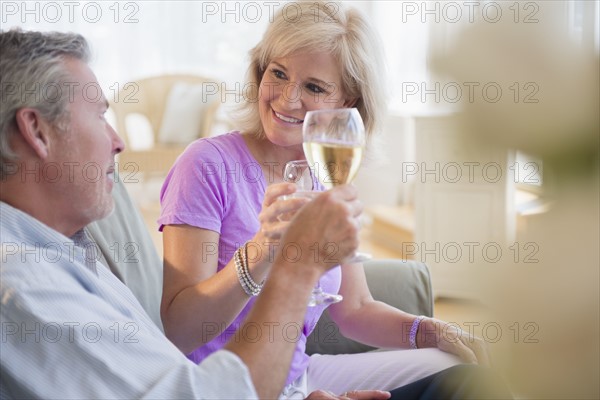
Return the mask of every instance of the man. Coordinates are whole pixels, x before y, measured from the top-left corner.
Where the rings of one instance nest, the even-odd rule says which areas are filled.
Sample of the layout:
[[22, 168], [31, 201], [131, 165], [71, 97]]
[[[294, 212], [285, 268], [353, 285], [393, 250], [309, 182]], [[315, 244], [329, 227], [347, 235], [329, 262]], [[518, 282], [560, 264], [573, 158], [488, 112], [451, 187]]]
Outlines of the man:
[[[102, 265], [89, 256], [89, 240], [83, 230], [86, 225], [109, 214], [113, 207], [112, 191], [115, 155], [123, 150], [124, 144], [104, 118], [108, 105], [88, 64], [89, 50], [84, 37], [73, 34], [10, 31], [0, 33], [0, 80], [2, 91], [0, 130], [1, 181], [0, 204], [2, 252], [1, 289], [2, 341], [0, 387], [2, 398], [267, 398], [277, 398], [283, 386], [295, 344], [281, 329], [290, 324], [301, 325], [310, 292], [320, 275], [335, 264], [308, 252], [292, 263], [276, 253], [273, 268], [249, 319], [256, 326], [265, 327], [267, 333], [249, 340], [242, 335], [199, 365], [189, 362], [152, 322], [128, 289]], [[298, 220], [321, 220], [322, 224], [301, 230], [292, 222], [282, 242], [299, 244], [303, 249], [314, 243], [338, 243], [339, 262], [357, 249], [357, 217], [362, 210], [351, 187], [342, 187], [327, 193], [299, 211]], [[373, 391], [352, 394], [356, 398], [387, 398], [389, 393]], [[330, 398], [328, 393], [316, 392], [312, 396]]]

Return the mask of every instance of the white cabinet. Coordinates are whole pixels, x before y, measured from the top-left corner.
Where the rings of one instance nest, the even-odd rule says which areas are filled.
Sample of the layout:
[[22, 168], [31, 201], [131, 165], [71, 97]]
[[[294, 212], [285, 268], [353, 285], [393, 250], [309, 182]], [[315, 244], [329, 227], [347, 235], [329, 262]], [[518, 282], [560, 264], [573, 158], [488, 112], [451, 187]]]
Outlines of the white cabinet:
[[435, 297], [453, 297], [470, 299], [478, 297], [477, 289], [489, 270], [512, 256], [511, 243], [514, 239], [514, 188], [511, 153], [491, 145], [464, 139], [457, 119], [453, 115], [415, 117], [416, 161], [403, 165], [403, 173], [414, 180], [416, 221], [414, 242], [404, 244], [406, 254], [413, 254], [413, 258], [427, 263], [431, 271]]

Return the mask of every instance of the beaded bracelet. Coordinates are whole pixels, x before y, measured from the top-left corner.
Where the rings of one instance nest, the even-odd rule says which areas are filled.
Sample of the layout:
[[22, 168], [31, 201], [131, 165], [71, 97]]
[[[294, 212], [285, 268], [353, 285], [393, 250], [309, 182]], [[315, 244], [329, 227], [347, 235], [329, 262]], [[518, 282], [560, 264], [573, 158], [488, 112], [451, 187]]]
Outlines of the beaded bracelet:
[[264, 284], [264, 280], [259, 284], [254, 281], [251, 276], [248, 266], [248, 252], [247, 247], [248, 241], [242, 247], [238, 248], [234, 254], [234, 261], [236, 268], [238, 279], [242, 288], [247, 295], [252, 296], [257, 296], [260, 292]]
[[250, 273], [249, 268], [249, 264], [248, 259], [249, 261], [248, 252], [248, 243], [250, 242], [246, 242], [243, 247], [244, 251], [245, 252], [241, 253], [243, 257], [243, 263], [245, 272], [246, 270], [247, 277], [251, 285], [251, 286], [255, 288], [257, 292], [257, 295], [261, 291], [265, 281], [264, 279], [259, 285], [253, 279]]
[[243, 264], [239, 255], [237, 251], [234, 254], [234, 260], [236, 268], [236, 272], [241, 286], [245, 293], [250, 296], [254, 296], [254, 292], [249, 285], [247, 278], [243, 271]]
[[409, 339], [410, 347], [413, 349], [418, 349], [418, 347], [416, 341], [417, 332], [421, 322], [425, 317], [423, 316], [418, 316], [413, 322], [409, 335]]
[[255, 296], [260, 292], [260, 288], [257, 287], [254, 282], [249, 279], [249, 275], [247, 271], [247, 267], [244, 262], [241, 255], [241, 251], [238, 250], [234, 255], [234, 259], [236, 267], [236, 270], [240, 284], [245, 293], [251, 296]]

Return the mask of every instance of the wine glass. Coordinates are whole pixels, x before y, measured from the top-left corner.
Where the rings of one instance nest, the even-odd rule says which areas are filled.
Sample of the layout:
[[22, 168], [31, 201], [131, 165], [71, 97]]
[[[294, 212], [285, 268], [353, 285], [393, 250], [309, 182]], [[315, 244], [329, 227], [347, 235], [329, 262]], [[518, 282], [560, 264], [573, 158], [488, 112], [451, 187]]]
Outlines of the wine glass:
[[[303, 146], [305, 155], [320, 182], [329, 190], [335, 186], [351, 183], [358, 171], [362, 161], [366, 140], [365, 129], [361, 116], [356, 108], [345, 108], [343, 109], [325, 109], [310, 111], [306, 113], [303, 125]], [[356, 252], [349, 262], [353, 263], [367, 261], [373, 257], [367, 253]]]
[[[295, 192], [289, 195], [280, 196], [282, 200], [293, 198], [307, 198], [311, 200], [320, 193], [314, 190], [315, 186], [314, 174], [306, 160], [294, 160], [286, 163], [283, 175], [283, 180], [295, 184], [297, 188]], [[319, 280], [313, 289], [309, 301], [308, 306], [314, 306], [322, 304], [332, 304], [341, 301], [343, 297], [341, 295], [324, 292], [320, 285]], [[294, 215], [283, 214], [278, 218], [281, 220], [289, 220]]]

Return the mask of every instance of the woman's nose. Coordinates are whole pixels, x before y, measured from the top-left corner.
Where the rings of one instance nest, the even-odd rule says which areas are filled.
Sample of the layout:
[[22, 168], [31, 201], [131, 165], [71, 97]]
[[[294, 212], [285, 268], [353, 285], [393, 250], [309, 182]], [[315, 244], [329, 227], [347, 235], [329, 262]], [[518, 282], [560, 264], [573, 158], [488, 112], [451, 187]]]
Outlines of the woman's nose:
[[280, 99], [284, 104], [287, 109], [299, 109], [303, 107], [302, 97], [303, 91], [299, 84], [292, 82], [286, 84], [281, 92]]

